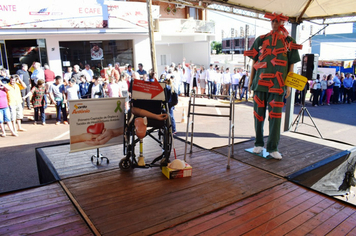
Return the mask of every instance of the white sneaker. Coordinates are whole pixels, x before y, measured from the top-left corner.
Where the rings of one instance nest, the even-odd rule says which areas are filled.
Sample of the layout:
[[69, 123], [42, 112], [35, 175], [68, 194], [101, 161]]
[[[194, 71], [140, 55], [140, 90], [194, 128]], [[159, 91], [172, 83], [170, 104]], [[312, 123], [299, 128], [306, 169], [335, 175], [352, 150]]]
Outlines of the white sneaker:
[[264, 149], [264, 147], [258, 146], [260, 147], [255, 146], [253, 149], [253, 153], [261, 153]]
[[269, 155], [275, 159], [279, 159], [278, 160], [282, 159], [282, 155], [277, 151], [274, 152], [269, 153]]

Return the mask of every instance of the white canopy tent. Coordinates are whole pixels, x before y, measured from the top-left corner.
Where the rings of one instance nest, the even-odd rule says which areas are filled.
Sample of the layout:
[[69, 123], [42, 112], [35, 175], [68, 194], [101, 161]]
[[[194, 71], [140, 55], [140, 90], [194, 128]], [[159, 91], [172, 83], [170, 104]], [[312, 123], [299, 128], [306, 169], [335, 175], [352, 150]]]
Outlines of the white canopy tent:
[[[282, 13], [290, 18], [291, 22], [299, 23], [304, 20], [319, 20], [320, 23], [330, 24], [331, 23], [335, 23], [356, 22], [356, 4], [354, 0], [277, 0], [239, 0], [219, 1], [215, 1], [203, 1], [209, 4], [208, 8], [212, 8], [217, 10], [221, 10], [227, 7], [224, 11], [234, 13], [234, 8], [252, 12], [256, 14], [257, 17], [261, 18], [262, 17], [257, 15], [267, 12], [273, 12]], [[242, 12], [242, 15], [247, 15]]]

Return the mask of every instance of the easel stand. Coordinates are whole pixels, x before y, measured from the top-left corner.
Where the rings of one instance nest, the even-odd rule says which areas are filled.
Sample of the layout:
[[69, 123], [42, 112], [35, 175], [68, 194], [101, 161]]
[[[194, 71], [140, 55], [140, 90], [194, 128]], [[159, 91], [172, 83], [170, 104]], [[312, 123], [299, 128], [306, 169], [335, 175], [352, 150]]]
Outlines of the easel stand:
[[[107, 164], [109, 164], [109, 160], [108, 158], [103, 156], [103, 155], [99, 153], [99, 148], [97, 148], [97, 155], [92, 155], [91, 158], [91, 162], [94, 162], [94, 158], [96, 158], [96, 165], [100, 165], [102, 163], [103, 159], [106, 159]], [[100, 162], [99, 164], [99, 160], [100, 158]]]
[[[296, 126], [294, 130], [294, 132], [296, 132], [301, 120], [301, 124], [304, 124], [304, 113], [306, 112], [313, 124], [313, 126], [317, 131], [322, 139], [323, 139], [323, 137], [320, 131], [314, 121], [311, 115], [305, 105], [306, 90], [306, 86], [303, 91], [304, 91], [304, 93], [302, 99], [302, 106], [300, 111], [296, 118], [290, 127], [290, 130], [296, 123]], [[312, 125], [306, 124], [307, 125], [311, 126]]]

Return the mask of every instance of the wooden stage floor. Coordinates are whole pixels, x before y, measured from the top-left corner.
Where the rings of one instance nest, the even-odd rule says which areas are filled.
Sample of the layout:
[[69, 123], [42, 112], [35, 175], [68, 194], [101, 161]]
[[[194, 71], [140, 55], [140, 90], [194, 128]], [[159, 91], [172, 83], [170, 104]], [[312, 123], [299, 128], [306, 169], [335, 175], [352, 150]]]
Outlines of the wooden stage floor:
[[[356, 207], [290, 182], [284, 177], [343, 150], [348, 146], [331, 143], [320, 143], [320, 140], [294, 134], [286, 134], [281, 136], [281, 150], [284, 155], [282, 160], [267, 160], [243, 151], [251, 146], [253, 141], [235, 144], [234, 159], [231, 160], [231, 168], [227, 169], [226, 147], [211, 151], [195, 147], [192, 154], [187, 156], [187, 161], [193, 168], [192, 177], [169, 180], [161, 173], [159, 168], [135, 169], [129, 172], [120, 171], [117, 164], [122, 157], [122, 146], [103, 148], [100, 152], [110, 157], [110, 163], [97, 167], [90, 162], [90, 152], [68, 154], [69, 145], [47, 147], [42, 150], [55, 168], [61, 180], [57, 183], [37, 188], [36, 191], [45, 193], [45, 187], [61, 186], [62, 192], [66, 192], [73, 205], [69, 212], [74, 209], [84, 219], [80, 224], [70, 223], [75, 230], [85, 221], [92, 231], [90, 234], [105, 235], [195, 235], [199, 234], [210, 235], [239, 235], [243, 234], [254, 235], [304, 235], [309, 233], [316, 235], [356, 235]], [[11, 195], [19, 193], [11, 193], [0, 196], [0, 228], [11, 234], [11, 224], [4, 224], [11, 215], [14, 225], [18, 216], [12, 216], [16, 204], [7, 204]], [[179, 160], [184, 158], [184, 141], [174, 140]], [[144, 151], [149, 156], [156, 153], [147, 141]], [[35, 201], [24, 191], [20, 191], [22, 197], [19, 201]], [[63, 235], [77, 235], [63, 230]], [[35, 212], [39, 206], [35, 205], [30, 209]], [[54, 191], [52, 195], [59, 195]], [[22, 232], [27, 233], [25, 228]]]

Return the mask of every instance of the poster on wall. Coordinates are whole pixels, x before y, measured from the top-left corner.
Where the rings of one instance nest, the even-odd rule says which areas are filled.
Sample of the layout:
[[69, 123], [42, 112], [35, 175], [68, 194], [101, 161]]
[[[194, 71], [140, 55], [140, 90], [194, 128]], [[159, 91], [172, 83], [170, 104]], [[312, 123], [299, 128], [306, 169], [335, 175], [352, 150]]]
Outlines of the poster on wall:
[[70, 152], [76, 152], [86, 150], [121, 144], [123, 143], [124, 119], [124, 110], [125, 98], [101, 98], [99, 99], [91, 99], [71, 100], [69, 101], [70, 113]]
[[94, 41], [90, 42], [90, 48], [91, 60], [103, 60], [104, 58], [104, 56], [102, 46], [102, 42], [100, 41]]

